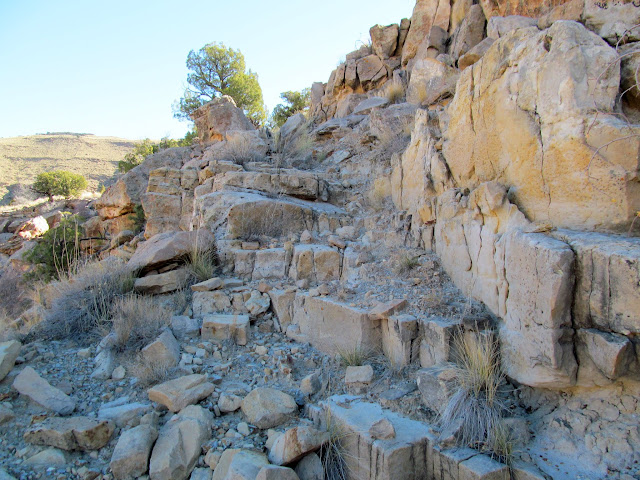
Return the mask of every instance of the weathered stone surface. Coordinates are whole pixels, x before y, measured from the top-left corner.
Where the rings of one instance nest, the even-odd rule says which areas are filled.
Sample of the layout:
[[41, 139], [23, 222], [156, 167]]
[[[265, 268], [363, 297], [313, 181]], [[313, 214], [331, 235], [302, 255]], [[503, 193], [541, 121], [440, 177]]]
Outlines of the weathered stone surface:
[[345, 384], [349, 385], [354, 384], [369, 384], [373, 381], [374, 375], [373, 369], [371, 365], [365, 365], [361, 366], [347, 366], [346, 370], [345, 379]]
[[582, 328], [594, 328], [626, 335], [640, 333], [640, 291], [637, 287], [640, 283], [640, 239], [622, 236], [564, 230], [559, 230], [552, 235], [569, 244], [576, 256], [576, 285], [573, 311], [575, 326]]
[[273, 310], [275, 312], [281, 332], [286, 332], [287, 327], [291, 324], [293, 312], [293, 305], [296, 295], [295, 291], [289, 290], [272, 289], [267, 293], [270, 297]]
[[[593, 329], [581, 329], [577, 331], [577, 338], [578, 356], [580, 360], [580, 370], [584, 369], [585, 354], [599, 371], [603, 375], [610, 380], [614, 380], [627, 374], [632, 366], [636, 361], [633, 345], [629, 339], [623, 335], [600, 331]], [[582, 378], [580, 383], [588, 383], [588, 378]], [[582, 370], [578, 373], [582, 376]]]
[[456, 83], [459, 75], [456, 69], [450, 67], [435, 59], [428, 58], [419, 60], [415, 63], [407, 92], [407, 101], [416, 104], [429, 105], [434, 103], [445, 96], [450, 96], [455, 93]]
[[233, 99], [228, 96], [222, 96], [211, 101], [198, 109], [193, 113], [192, 118], [198, 130], [200, 141], [206, 144], [225, 140], [228, 131], [247, 130], [255, 130], [255, 128], [246, 117], [241, 109], [237, 107]]
[[121, 480], [139, 477], [147, 472], [152, 448], [158, 436], [158, 432], [153, 426], [147, 425], [141, 425], [122, 433], [115, 447], [109, 466], [115, 478]]
[[24, 434], [25, 441], [39, 445], [47, 445], [67, 450], [98, 450], [108, 443], [114, 430], [114, 424], [109, 421], [102, 421], [87, 417], [72, 417], [68, 418], [50, 417], [41, 423], [31, 426]]
[[389, 100], [383, 97], [372, 97], [357, 104], [352, 113], [359, 115], [368, 115], [373, 109], [378, 108], [383, 108], [387, 106], [389, 102]]
[[231, 339], [238, 345], [246, 345], [250, 337], [250, 320], [248, 315], [208, 315], [203, 318], [201, 333], [202, 340], [226, 340]]
[[373, 53], [383, 59], [393, 56], [397, 46], [399, 31], [399, 27], [396, 23], [388, 26], [374, 25], [369, 31], [371, 39]]
[[505, 17], [497, 16], [490, 18], [487, 24], [487, 37], [492, 38], [496, 40], [515, 30], [528, 27], [537, 26], [537, 19], [523, 16], [514, 15]]
[[132, 270], [140, 269], [143, 273], [155, 269], [183, 260], [196, 248], [204, 250], [208, 248], [212, 247], [214, 239], [210, 232], [204, 229], [198, 231], [184, 232], [169, 232], [156, 235], [140, 245], [127, 264]]
[[381, 321], [383, 351], [385, 355], [395, 367], [399, 367], [408, 365], [417, 357], [419, 345], [418, 332], [418, 321], [413, 315], [395, 315]]
[[634, 27], [640, 23], [640, 9], [635, 2], [601, 2], [597, 0], [585, 0], [582, 19], [588, 28], [607, 40], [611, 45], [615, 45], [618, 41], [624, 37], [627, 41], [636, 41], [640, 40], [640, 32]]
[[321, 390], [322, 386], [322, 380], [319, 372], [315, 372], [308, 375], [302, 379], [300, 385], [300, 389], [304, 394], [309, 395], [313, 395]]
[[262, 468], [269, 465], [266, 455], [250, 450], [228, 449], [224, 451], [220, 460], [214, 471], [212, 480], [255, 480]]
[[407, 307], [407, 301], [404, 299], [394, 299], [387, 302], [381, 302], [369, 311], [369, 318], [372, 320], [380, 320], [387, 319], [393, 315], [403, 310]]
[[538, 18], [538, 28], [542, 30], [549, 28], [555, 21], [562, 20], [580, 21], [582, 17], [584, 6], [584, 0], [571, 0], [557, 6]]
[[245, 303], [245, 306], [248, 311], [250, 315], [255, 316], [265, 313], [269, 309], [271, 302], [269, 295], [266, 293], [261, 294], [258, 290], [253, 290], [250, 297]]
[[[350, 396], [333, 396], [321, 404], [324, 410], [331, 419], [332, 424], [343, 433], [341, 444], [345, 452], [344, 459], [351, 478], [369, 478], [415, 480], [440, 477], [428, 477], [428, 467], [432, 460], [430, 445], [435, 442], [435, 437], [424, 423], [411, 420], [389, 411], [383, 409], [377, 404], [366, 403]], [[384, 440], [373, 438], [369, 433], [372, 426], [381, 419], [386, 419], [392, 424], [396, 432], [395, 438]]]
[[396, 434], [395, 429], [392, 423], [388, 419], [383, 418], [374, 423], [369, 430], [369, 434], [370, 434], [372, 438], [377, 439], [386, 440], [395, 438]]
[[173, 316], [171, 319], [171, 329], [175, 337], [182, 340], [187, 337], [196, 337], [200, 335], [201, 322], [197, 319], [186, 316]]
[[41, 236], [49, 230], [49, 225], [47, 221], [44, 217], [40, 216], [36, 216], [28, 220], [18, 227], [14, 234], [25, 240], [30, 240]]
[[510, 473], [508, 467], [486, 455], [477, 455], [460, 463], [459, 468], [459, 478], [466, 480], [502, 480], [509, 477]]
[[11, 340], [6, 342], [0, 343], [0, 381], [4, 379], [14, 366], [17, 358], [20, 352], [21, 347], [21, 343], [15, 340]]
[[336, 250], [330, 247], [322, 245], [302, 245], [298, 244], [294, 248], [292, 264], [289, 273], [292, 279], [297, 280], [307, 280], [312, 283], [330, 281], [339, 279], [341, 262], [340, 253]]
[[287, 264], [286, 259], [286, 251], [281, 248], [276, 248], [272, 249], [267, 249], [256, 252], [255, 257], [255, 262], [253, 272], [253, 280], [264, 279], [284, 278], [286, 275]]
[[303, 113], [296, 113], [288, 118], [286, 122], [282, 126], [279, 131], [280, 139], [282, 143], [286, 142], [290, 136], [295, 135], [307, 122], [307, 121]]
[[10, 475], [2, 468], [0, 468], [0, 480], [16, 480], [15, 477], [14, 477]]
[[356, 66], [358, 79], [365, 89], [372, 85], [376, 85], [378, 81], [387, 76], [387, 71], [383, 63], [377, 55], [370, 55], [357, 61]]
[[260, 468], [261, 469], [256, 477], [256, 480], [300, 480], [298, 476], [295, 471], [289, 468], [271, 465]]
[[203, 292], [216, 290], [223, 287], [223, 281], [220, 277], [216, 277], [196, 284], [191, 286], [191, 290], [195, 292]]
[[449, 366], [445, 365], [438, 365], [431, 367], [422, 369], [417, 372], [417, 384], [421, 394], [425, 406], [434, 411], [441, 414], [444, 410], [453, 391], [454, 387], [452, 383], [455, 378], [455, 370]]
[[504, 324], [500, 329], [501, 355], [506, 374], [522, 383], [533, 386], [558, 388], [572, 385], [575, 381], [577, 366], [573, 351], [573, 332], [571, 320], [572, 293], [574, 284], [573, 272], [574, 254], [567, 244], [540, 234], [513, 233], [502, 237], [498, 255], [504, 255], [504, 270], [509, 292], [505, 307], [506, 311]]
[[236, 395], [223, 392], [220, 396], [218, 403], [219, 410], [223, 413], [228, 413], [236, 411], [241, 408], [242, 402], [242, 397]]
[[3, 403], [0, 403], [0, 425], [12, 421], [15, 417], [13, 410]]
[[268, 457], [270, 462], [277, 465], [288, 465], [297, 461], [307, 454], [317, 450], [325, 443], [329, 441], [329, 432], [321, 431], [309, 426], [302, 426], [290, 429], [278, 437], [269, 452]]
[[467, 15], [469, 10], [473, 4], [473, 0], [453, 0], [451, 8], [450, 24], [449, 31], [453, 33], [458, 27], [462, 22]]
[[300, 460], [294, 469], [300, 480], [324, 480], [325, 477], [322, 462], [316, 453], [307, 454], [302, 460]]
[[[311, 297], [305, 294], [297, 293], [294, 303], [292, 323], [298, 326], [304, 339], [323, 352], [335, 354], [340, 350], [346, 351], [355, 348], [374, 351], [381, 348], [381, 332], [380, 321], [374, 321], [370, 319], [366, 311], [333, 301], [327, 298], [317, 297]], [[341, 331], [340, 337], [335, 335], [335, 331]]]
[[97, 380], [106, 380], [110, 378], [117, 364], [115, 353], [111, 348], [102, 350], [95, 356], [94, 361], [96, 366], [90, 377]]
[[189, 270], [182, 268], [155, 275], [150, 275], [136, 279], [134, 287], [136, 292], [144, 294], [162, 294], [178, 290], [184, 287], [190, 275]]
[[184, 480], [188, 477], [196, 463], [200, 454], [202, 444], [210, 438], [213, 419], [212, 413], [198, 406], [190, 405], [173, 417], [161, 430], [157, 441], [152, 451], [149, 470], [150, 480]]
[[449, 21], [451, 10], [450, 0], [418, 0], [415, 5], [411, 19], [410, 27], [402, 49], [402, 64], [405, 65], [416, 55], [418, 48], [424, 37], [427, 36], [433, 26], [438, 26], [447, 32], [449, 28]]
[[460, 323], [453, 320], [442, 318], [437, 318], [422, 322], [422, 339], [420, 347], [420, 363], [423, 368], [430, 367], [453, 360], [451, 357], [452, 347], [454, 337], [461, 329]]
[[213, 471], [209, 468], [194, 468], [189, 479], [192, 480], [212, 480]]
[[231, 305], [230, 297], [223, 291], [211, 291], [207, 292], [196, 292], [193, 294], [192, 307], [193, 315], [198, 318], [214, 313], [224, 312], [230, 309]]
[[249, 423], [263, 429], [272, 428], [286, 422], [296, 414], [298, 409], [297, 405], [294, 399], [289, 395], [271, 388], [256, 388], [243, 399], [241, 408], [243, 413]]
[[194, 404], [207, 397], [214, 391], [215, 387], [212, 383], [207, 382], [207, 375], [193, 374], [174, 379], [155, 386], [148, 390], [148, 395], [150, 400], [164, 405], [173, 412], [179, 412], [189, 405]]
[[472, 5], [469, 9], [467, 14], [460, 25], [459, 29], [455, 32], [449, 52], [455, 59], [459, 58], [481, 42], [484, 36], [486, 21], [484, 13], [480, 5]]
[[459, 58], [458, 63], [458, 67], [461, 71], [472, 65], [480, 60], [495, 41], [494, 39], [487, 37], [464, 54]]
[[141, 353], [143, 358], [148, 364], [163, 365], [170, 367], [177, 365], [180, 359], [180, 346], [175, 338], [169, 329], [166, 329], [156, 340], [142, 349]]
[[[494, 43], [480, 61], [462, 72], [454, 99], [447, 110], [450, 118], [443, 148], [449, 170], [459, 187], [472, 189], [484, 181], [492, 180], [511, 186], [510, 197], [531, 221], [550, 222], [555, 226], [588, 229], [628, 229], [635, 211], [640, 210], [640, 196], [637, 192], [638, 144], [632, 136], [629, 141], [617, 142], [594, 154], [594, 150], [612, 140], [629, 134], [624, 125], [611, 116], [600, 116], [591, 126], [593, 108], [606, 112], [612, 111], [620, 82], [619, 69], [606, 67], [616, 60], [616, 54], [605, 42], [577, 23], [561, 21], [542, 33], [533, 27], [513, 31]], [[535, 81], [526, 72], [537, 72]], [[592, 77], [601, 79], [596, 85], [591, 82]], [[591, 206], [595, 204], [600, 205], [596, 212]]]
[[61, 415], [67, 415], [75, 410], [76, 403], [74, 399], [68, 396], [58, 389], [52, 386], [44, 379], [31, 367], [25, 367], [16, 377], [13, 383], [13, 387], [21, 394], [26, 396], [40, 405]]
[[104, 405], [98, 410], [98, 419], [112, 421], [117, 427], [121, 428], [129, 424], [139, 421], [139, 418], [151, 410], [151, 405], [149, 404], [136, 402], [134, 403], [128, 403], [110, 406], [109, 404]]

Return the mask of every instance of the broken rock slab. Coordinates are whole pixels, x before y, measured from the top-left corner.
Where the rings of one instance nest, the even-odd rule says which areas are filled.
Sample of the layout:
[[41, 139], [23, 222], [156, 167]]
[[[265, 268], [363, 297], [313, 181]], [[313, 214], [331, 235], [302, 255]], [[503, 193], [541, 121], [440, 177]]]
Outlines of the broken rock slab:
[[236, 449], [226, 449], [223, 453], [214, 471], [212, 480], [255, 480], [262, 468], [269, 465], [266, 455], [252, 450]]
[[273, 465], [269, 465], [261, 468], [256, 477], [256, 480], [300, 480], [298, 476], [295, 471], [289, 468]]
[[148, 364], [161, 365], [169, 367], [173, 367], [177, 365], [180, 359], [180, 346], [175, 338], [169, 329], [166, 329], [156, 340], [142, 349], [142, 357]]
[[447, 404], [452, 392], [453, 384], [456, 374], [455, 368], [445, 365], [437, 365], [435, 366], [419, 370], [417, 376], [417, 384], [423, 399], [424, 404], [430, 409], [436, 412], [442, 413]]
[[154, 275], [150, 275], [136, 279], [134, 286], [135, 291], [142, 294], [154, 295], [172, 292], [181, 289], [186, 285], [187, 281], [191, 274], [187, 269], [183, 268]]
[[270, 388], [257, 388], [252, 391], [243, 399], [241, 407], [244, 415], [249, 423], [263, 429], [272, 428], [284, 423], [297, 414], [298, 407], [293, 397], [276, 389]]
[[97, 450], [106, 445], [114, 432], [114, 426], [112, 422], [98, 420], [87, 417], [72, 417], [68, 418], [54, 417], [49, 417], [41, 423], [31, 426], [24, 434], [25, 441], [39, 445], [47, 445], [66, 450]]
[[15, 364], [16, 359], [19, 355], [21, 347], [22, 346], [20, 342], [13, 340], [9, 341], [0, 343], [0, 381], [4, 379], [11, 370]]
[[117, 427], [121, 428], [139, 421], [140, 418], [151, 410], [151, 405], [149, 404], [136, 402], [134, 403], [130, 403], [115, 405], [106, 404], [101, 407], [98, 412], [98, 418], [102, 420], [108, 420], [114, 422]]
[[152, 425], [141, 425], [122, 433], [116, 445], [109, 465], [114, 476], [118, 480], [123, 480], [131, 478], [136, 478], [146, 473], [148, 469], [150, 455], [154, 443], [159, 435], [157, 431]]
[[[367, 478], [417, 480], [428, 478], [437, 478], [426, 475], [431, 461], [431, 447], [437, 439], [426, 424], [408, 419], [388, 410], [383, 410], [380, 405], [364, 402], [357, 397], [345, 395], [331, 397], [320, 404], [324, 413], [319, 420], [321, 424], [326, 423], [326, 418], [330, 418], [333, 425], [343, 432], [344, 459], [351, 478]], [[378, 421], [385, 419], [391, 423], [396, 433], [396, 437], [384, 440], [373, 438], [369, 432]]]
[[153, 449], [150, 460], [149, 475], [151, 480], [183, 480], [188, 478], [200, 455], [202, 444], [211, 437], [211, 431], [213, 420], [213, 414], [207, 410], [195, 405], [189, 405], [168, 421], [161, 430], [157, 441]]
[[46, 380], [39, 376], [37, 372], [31, 367], [25, 367], [15, 379], [12, 386], [21, 394], [26, 396], [40, 405], [61, 415], [69, 415], [75, 410], [76, 404], [75, 400], [56, 388], [51, 386]]
[[207, 381], [206, 375], [194, 374], [182, 377], [162, 383], [153, 387], [148, 390], [148, 395], [150, 400], [164, 405], [173, 412], [179, 412], [189, 405], [194, 404], [207, 397], [213, 393], [215, 386]]
[[296, 464], [295, 471], [300, 480], [325, 480], [324, 468], [322, 462], [316, 453], [310, 453]]
[[250, 338], [250, 320], [248, 315], [208, 315], [203, 318], [201, 333], [202, 340], [232, 340], [238, 345], [246, 345]]
[[321, 431], [309, 426], [300, 426], [288, 430], [277, 438], [269, 452], [268, 458], [271, 463], [278, 465], [288, 465], [293, 463], [300, 459], [308, 453], [316, 451], [324, 444], [329, 441], [329, 433], [325, 431]]

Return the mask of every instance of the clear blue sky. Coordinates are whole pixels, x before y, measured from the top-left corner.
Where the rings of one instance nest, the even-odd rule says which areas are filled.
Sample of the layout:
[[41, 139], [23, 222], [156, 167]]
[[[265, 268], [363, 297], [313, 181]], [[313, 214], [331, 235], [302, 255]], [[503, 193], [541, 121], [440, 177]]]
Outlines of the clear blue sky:
[[404, 16], [409, 18], [416, 0], [368, 0], [364, 2], [337, 0], [247, 0], [240, 2], [213, 0], [172, 1], [164, 0], [111, 0], [103, 2], [71, 0], [0, 0], [0, 138], [52, 131], [70, 131], [137, 139], [183, 136], [189, 126], [172, 118], [171, 103], [182, 95], [187, 73], [185, 62], [188, 52], [215, 41], [242, 51], [248, 67], [258, 73], [267, 107], [271, 110], [280, 100], [280, 91], [305, 89], [315, 81], [325, 81], [342, 58], [368, 38], [368, 28], [375, 24], [398, 23]]

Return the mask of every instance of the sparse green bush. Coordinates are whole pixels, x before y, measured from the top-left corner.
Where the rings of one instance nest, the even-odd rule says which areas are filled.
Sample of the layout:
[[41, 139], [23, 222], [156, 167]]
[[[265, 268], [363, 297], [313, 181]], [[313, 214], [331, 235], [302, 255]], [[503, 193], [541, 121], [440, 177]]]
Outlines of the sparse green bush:
[[87, 180], [81, 175], [68, 171], [58, 170], [60, 171], [46, 172], [38, 174], [35, 181], [32, 186], [32, 189], [39, 194], [48, 196], [50, 202], [53, 202], [53, 196], [63, 196], [67, 199], [78, 195], [87, 188]]
[[145, 214], [142, 204], [136, 204], [134, 207], [134, 217], [135, 233], [139, 233], [144, 229], [146, 221]]
[[63, 276], [61, 280], [50, 287], [54, 293], [51, 303], [51, 307], [47, 312], [45, 320], [32, 331], [31, 336], [38, 338], [58, 339], [67, 338], [75, 338], [81, 340], [88, 337], [95, 337], [103, 335], [111, 329], [111, 324], [117, 299], [133, 291], [135, 276], [123, 262], [113, 259], [103, 261], [87, 263], [74, 269], [75, 273]]
[[31, 272], [27, 273], [26, 278], [30, 280], [41, 280], [45, 282], [60, 278], [64, 275], [69, 274], [80, 258], [80, 241], [83, 231], [77, 216], [65, 216], [57, 226], [47, 231], [37, 242], [34, 248], [24, 254], [24, 259], [36, 266]]
[[420, 265], [419, 258], [418, 256], [413, 256], [406, 254], [401, 257], [397, 266], [396, 270], [398, 274], [406, 274]]
[[454, 338], [453, 344], [455, 355], [455, 387], [440, 420], [443, 430], [446, 431], [459, 422], [460, 426], [457, 437], [460, 444], [483, 450], [488, 449], [504, 413], [504, 406], [499, 397], [499, 389], [504, 380], [504, 375], [500, 366], [499, 345], [493, 334], [486, 333], [470, 334], [459, 333]]
[[168, 325], [170, 320], [169, 311], [161, 305], [152, 297], [130, 294], [116, 298], [113, 310], [112, 323], [112, 329], [116, 339], [116, 347], [121, 351], [138, 351], [155, 339], [161, 332], [162, 328]]
[[118, 162], [118, 171], [125, 173], [139, 165], [145, 160], [147, 156], [168, 148], [191, 146], [197, 138], [197, 134], [195, 129], [186, 133], [184, 137], [178, 140], [164, 137], [157, 144], [147, 138], [137, 143], [133, 151], [125, 155], [124, 159]]

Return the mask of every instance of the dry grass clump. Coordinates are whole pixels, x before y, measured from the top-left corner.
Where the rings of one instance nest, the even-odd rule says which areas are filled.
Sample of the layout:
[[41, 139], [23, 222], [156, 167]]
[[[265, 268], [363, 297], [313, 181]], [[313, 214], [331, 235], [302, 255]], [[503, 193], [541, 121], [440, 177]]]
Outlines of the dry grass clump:
[[457, 436], [462, 445], [485, 449], [491, 445], [492, 437], [502, 418], [504, 406], [499, 397], [499, 389], [504, 380], [504, 374], [500, 368], [499, 345], [493, 334], [469, 334], [459, 333], [454, 338], [453, 344], [456, 361], [455, 389], [440, 419], [444, 432], [459, 422], [460, 426]]
[[498, 423], [491, 432], [489, 436], [487, 448], [490, 452], [492, 457], [510, 467], [512, 466], [514, 458], [516, 441], [512, 430], [508, 426], [503, 423]]
[[405, 96], [405, 90], [403, 86], [400, 82], [392, 82], [384, 89], [384, 96], [391, 104], [395, 104], [400, 103], [404, 100]]
[[226, 151], [228, 158], [238, 164], [243, 165], [250, 162], [259, 161], [263, 159], [263, 154], [256, 150], [252, 141], [249, 137], [241, 135], [236, 135], [228, 140], [226, 146]]
[[71, 338], [79, 339], [101, 335], [110, 329], [110, 325], [117, 299], [133, 291], [135, 276], [122, 262], [115, 260], [98, 262], [89, 262], [78, 268], [75, 274], [65, 276], [59, 281], [52, 285], [51, 308], [46, 312], [45, 320], [32, 331], [30, 335], [40, 338], [56, 339]]
[[342, 365], [347, 366], [361, 366], [368, 360], [373, 356], [373, 352], [360, 346], [355, 346], [348, 348], [338, 348], [337, 351], [338, 356]]
[[141, 349], [155, 339], [164, 327], [168, 325], [170, 320], [170, 312], [155, 301], [153, 297], [130, 294], [116, 299], [113, 310], [112, 327], [116, 340], [116, 347], [121, 351], [131, 350], [136, 351]]
[[24, 311], [31, 304], [26, 296], [26, 290], [22, 276], [17, 271], [12, 268], [5, 268], [3, 272], [0, 276], [0, 311], [4, 311], [5, 315], [13, 320]]
[[189, 271], [195, 283], [204, 281], [214, 277], [217, 271], [219, 261], [215, 245], [208, 247], [199, 246], [196, 242], [188, 255], [185, 266]]
[[305, 128], [290, 142], [287, 142], [283, 149], [283, 153], [285, 157], [307, 157], [311, 155], [316, 143], [314, 136]]
[[330, 410], [325, 415], [324, 424], [329, 435], [329, 441], [322, 445], [318, 453], [322, 462], [325, 478], [327, 480], [346, 480], [350, 477], [346, 461], [347, 453], [344, 444], [349, 435], [340, 425], [333, 421]]
[[160, 362], [151, 362], [143, 358], [140, 354], [137, 359], [130, 367], [131, 374], [137, 379], [140, 386], [145, 387], [151, 386], [169, 380], [176, 370], [175, 368], [166, 363]]

